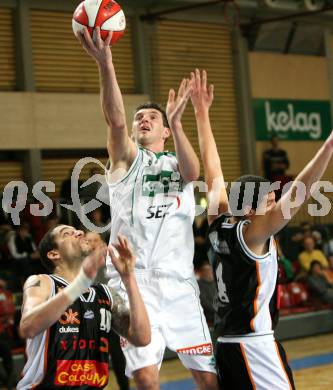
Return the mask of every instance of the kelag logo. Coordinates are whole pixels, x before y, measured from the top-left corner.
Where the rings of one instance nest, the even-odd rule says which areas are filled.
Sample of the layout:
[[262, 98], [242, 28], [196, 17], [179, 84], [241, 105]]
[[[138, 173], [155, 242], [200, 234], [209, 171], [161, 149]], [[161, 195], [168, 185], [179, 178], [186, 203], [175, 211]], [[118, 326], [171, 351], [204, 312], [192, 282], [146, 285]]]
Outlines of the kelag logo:
[[277, 135], [279, 139], [290, 140], [325, 140], [331, 132], [331, 120], [330, 105], [329, 101], [307, 100], [293, 100], [271, 99], [255, 99], [253, 103], [255, 116], [256, 136], [257, 140], [267, 140], [271, 139], [272, 135]]
[[103, 388], [107, 384], [108, 380], [108, 363], [104, 363], [93, 360], [57, 360], [57, 366], [55, 380], [55, 385], [64, 386], [71, 386], [76, 387], [85, 385], [99, 388]]

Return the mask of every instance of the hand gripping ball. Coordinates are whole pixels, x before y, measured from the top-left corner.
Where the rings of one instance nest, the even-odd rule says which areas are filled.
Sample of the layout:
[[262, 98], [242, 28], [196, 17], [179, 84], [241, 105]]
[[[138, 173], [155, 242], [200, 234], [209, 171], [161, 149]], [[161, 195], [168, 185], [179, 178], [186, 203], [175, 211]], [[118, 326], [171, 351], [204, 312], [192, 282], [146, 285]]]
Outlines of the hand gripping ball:
[[94, 41], [95, 39], [95, 28], [100, 26], [101, 37], [104, 41], [106, 39], [110, 30], [114, 31], [113, 32], [111, 43], [113, 46], [124, 34], [126, 25], [126, 21], [124, 13], [119, 4], [112, 0], [86, 0], [81, 2], [74, 12], [72, 22], [72, 27], [75, 34], [83, 30], [83, 27], [86, 26]]

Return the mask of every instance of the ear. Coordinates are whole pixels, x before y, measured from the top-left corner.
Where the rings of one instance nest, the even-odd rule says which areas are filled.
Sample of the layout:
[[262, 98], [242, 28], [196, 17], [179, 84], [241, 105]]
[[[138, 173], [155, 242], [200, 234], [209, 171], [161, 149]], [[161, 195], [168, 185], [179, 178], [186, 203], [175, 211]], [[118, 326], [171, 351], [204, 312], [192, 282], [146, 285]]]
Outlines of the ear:
[[163, 134], [163, 138], [165, 142], [171, 135], [171, 131], [170, 128], [166, 127], [164, 127]]
[[58, 250], [52, 249], [54, 250], [52, 250], [47, 253], [47, 257], [52, 261], [55, 263], [57, 263], [60, 259], [60, 254]]

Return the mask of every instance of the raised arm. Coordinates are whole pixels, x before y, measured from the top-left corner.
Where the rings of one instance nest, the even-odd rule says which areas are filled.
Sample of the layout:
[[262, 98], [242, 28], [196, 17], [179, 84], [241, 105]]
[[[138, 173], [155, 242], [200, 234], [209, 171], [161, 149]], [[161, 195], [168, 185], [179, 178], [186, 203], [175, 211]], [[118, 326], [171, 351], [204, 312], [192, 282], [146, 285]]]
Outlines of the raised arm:
[[[244, 233], [244, 237], [246, 242], [249, 247], [254, 249], [259, 245], [264, 244], [270, 236], [275, 234], [283, 228], [297, 212], [305, 201], [309, 199], [311, 195], [310, 191], [313, 184], [320, 180], [327, 167], [328, 164], [332, 157], [333, 151], [333, 131], [315, 156], [310, 161], [295, 179], [291, 187], [281, 198], [274, 207], [269, 210], [263, 215], [256, 218], [249, 226]], [[305, 195], [301, 188], [296, 188], [301, 185], [305, 190]]]
[[25, 284], [24, 288], [22, 312], [22, 317], [20, 323], [20, 332], [23, 338], [32, 338], [44, 331], [57, 322], [66, 309], [92, 284], [97, 274], [98, 269], [105, 265], [105, 258], [106, 250], [100, 247], [87, 257], [82, 264], [79, 275], [64, 289], [49, 299], [51, 292], [51, 280], [45, 275], [35, 275], [28, 278]]
[[147, 312], [137, 285], [134, 273], [135, 258], [125, 237], [118, 235], [119, 243], [113, 245], [116, 249], [119, 255], [116, 254], [113, 248], [109, 248], [109, 252], [112, 262], [119, 273], [127, 292], [129, 303], [129, 311], [124, 300], [118, 294], [111, 290], [113, 298], [112, 315], [112, 326], [117, 333], [124, 337], [132, 344], [136, 346], [144, 346], [150, 343], [151, 339], [151, 330]]
[[125, 163], [128, 168], [133, 161], [137, 153], [137, 149], [133, 141], [129, 138], [126, 122], [125, 110], [121, 93], [117, 80], [110, 47], [112, 32], [109, 33], [108, 37], [104, 42], [101, 38], [99, 26], [95, 29], [96, 33], [96, 42], [94, 43], [86, 27], [84, 27], [83, 34], [78, 33], [77, 37], [83, 47], [86, 51], [96, 62], [98, 66], [100, 78], [100, 91], [102, 108], [108, 126], [107, 147], [110, 159], [113, 164], [113, 168], [117, 168], [117, 163]]
[[197, 156], [194, 150], [185, 134], [181, 123], [181, 119], [190, 95], [190, 91], [189, 80], [183, 79], [180, 85], [177, 96], [176, 95], [174, 89], [170, 89], [166, 111], [169, 124], [172, 134], [175, 146], [177, 159], [178, 159], [179, 170], [182, 177], [187, 183], [198, 179], [200, 172], [200, 164]]
[[207, 88], [207, 73], [203, 69], [202, 76], [197, 68], [194, 73], [191, 73], [191, 99], [194, 109], [197, 126], [199, 145], [202, 162], [203, 162], [205, 181], [208, 186], [208, 223], [211, 224], [217, 216], [222, 213], [227, 212], [229, 208], [228, 201], [220, 159], [211, 127], [209, 114], [209, 110], [213, 101], [213, 84]]

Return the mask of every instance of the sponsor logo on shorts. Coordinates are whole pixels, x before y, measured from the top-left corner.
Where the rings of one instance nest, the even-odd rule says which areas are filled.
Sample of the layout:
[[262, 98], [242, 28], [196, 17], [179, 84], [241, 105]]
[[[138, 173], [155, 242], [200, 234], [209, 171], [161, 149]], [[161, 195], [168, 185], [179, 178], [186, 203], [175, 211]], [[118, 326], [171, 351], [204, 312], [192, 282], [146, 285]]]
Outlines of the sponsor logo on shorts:
[[194, 346], [178, 349], [175, 351], [178, 353], [192, 355], [212, 355], [213, 351], [212, 343], [207, 343], [205, 344]]
[[65, 327], [63, 325], [60, 329], [59, 327], [59, 333], [79, 333], [79, 328], [77, 327], [73, 327], [69, 326]]
[[108, 382], [108, 363], [104, 363], [93, 360], [58, 360], [54, 384], [61, 386], [74, 386], [76, 387], [85, 385], [99, 388], [103, 388]]
[[78, 319], [79, 313], [77, 312], [75, 312], [71, 309], [70, 309], [64, 313], [59, 320], [60, 324], [65, 325], [71, 324], [72, 325], [76, 324], [79, 325], [80, 323], [79, 317]]

